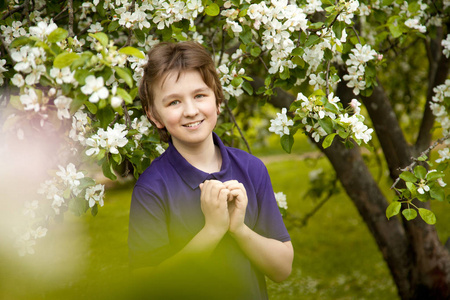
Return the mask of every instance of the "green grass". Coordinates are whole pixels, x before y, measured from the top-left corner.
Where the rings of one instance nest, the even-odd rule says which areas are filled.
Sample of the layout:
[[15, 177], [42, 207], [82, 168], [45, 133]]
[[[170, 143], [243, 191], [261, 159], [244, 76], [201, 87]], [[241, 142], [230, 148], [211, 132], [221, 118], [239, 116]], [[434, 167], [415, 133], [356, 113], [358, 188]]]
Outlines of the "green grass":
[[[385, 263], [371, 235], [350, 200], [342, 193], [331, 198], [304, 227], [294, 226], [291, 220], [295, 217], [300, 218], [312, 210], [318, 202], [304, 196], [308, 186], [308, 174], [313, 169], [322, 168], [327, 172], [331, 168], [324, 158], [313, 164], [309, 161], [289, 160], [272, 162], [267, 165], [272, 179], [275, 192], [282, 191], [287, 195], [289, 208], [286, 223], [292, 238], [295, 254], [293, 273], [288, 280], [278, 284], [269, 281], [268, 287], [270, 299], [397, 299], [395, 287]], [[134, 287], [128, 272], [127, 261], [127, 242], [128, 216], [132, 185], [107, 190], [105, 206], [100, 209], [97, 216], [85, 215], [79, 218], [67, 213], [64, 222], [53, 225], [48, 234], [35, 248], [36, 255], [19, 258], [5, 250], [1, 251], [0, 284], [0, 299], [131, 299], [130, 294]], [[436, 227], [443, 242], [450, 234], [450, 207], [443, 203], [434, 203], [433, 207], [438, 219]]]

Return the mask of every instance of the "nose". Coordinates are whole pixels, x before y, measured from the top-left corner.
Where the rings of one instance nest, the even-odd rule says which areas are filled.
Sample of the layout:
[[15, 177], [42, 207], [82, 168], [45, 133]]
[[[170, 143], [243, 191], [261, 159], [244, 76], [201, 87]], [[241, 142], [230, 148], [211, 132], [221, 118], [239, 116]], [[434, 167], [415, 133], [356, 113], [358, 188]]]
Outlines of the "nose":
[[199, 111], [197, 106], [194, 100], [192, 99], [187, 100], [189, 101], [185, 101], [184, 112], [184, 116], [187, 117], [192, 117], [197, 115]]

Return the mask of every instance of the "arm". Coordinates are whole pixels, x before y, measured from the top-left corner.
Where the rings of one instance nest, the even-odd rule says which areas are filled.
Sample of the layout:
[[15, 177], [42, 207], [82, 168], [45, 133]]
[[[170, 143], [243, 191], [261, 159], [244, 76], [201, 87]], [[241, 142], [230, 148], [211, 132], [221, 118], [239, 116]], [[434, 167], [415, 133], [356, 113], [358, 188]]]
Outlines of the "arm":
[[244, 222], [245, 214], [248, 201], [245, 188], [242, 184], [234, 180], [225, 182], [226, 187], [230, 192], [228, 207], [230, 218], [230, 222], [229, 231], [231, 235], [236, 241], [242, 250], [254, 265], [262, 272], [272, 280], [278, 282], [285, 280], [290, 274], [292, 269], [293, 255], [293, 247], [290, 241], [284, 242], [264, 237], [250, 229]]
[[204, 258], [209, 256], [223, 237], [227, 231], [229, 226], [229, 215], [227, 209], [227, 196], [229, 192], [226, 188], [224, 184], [218, 181], [207, 181], [200, 185], [201, 193], [201, 208], [205, 218], [205, 225], [187, 244], [184, 248], [155, 267], [149, 267], [138, 270], [134, 273], [143, 275], [155, 271], [172, 269], [182, 265], [196, 258]]

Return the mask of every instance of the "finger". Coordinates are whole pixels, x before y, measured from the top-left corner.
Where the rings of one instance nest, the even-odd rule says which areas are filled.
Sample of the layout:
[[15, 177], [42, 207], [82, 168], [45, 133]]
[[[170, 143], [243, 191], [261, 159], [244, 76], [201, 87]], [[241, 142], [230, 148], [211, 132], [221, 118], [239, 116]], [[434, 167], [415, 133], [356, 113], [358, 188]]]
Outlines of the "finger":
[[234, 184], [238, 184], [239, 182], [236, 180], [231, 180], [224, 182], [225, 186], [227, 186], [227, 188], [232, 185]]

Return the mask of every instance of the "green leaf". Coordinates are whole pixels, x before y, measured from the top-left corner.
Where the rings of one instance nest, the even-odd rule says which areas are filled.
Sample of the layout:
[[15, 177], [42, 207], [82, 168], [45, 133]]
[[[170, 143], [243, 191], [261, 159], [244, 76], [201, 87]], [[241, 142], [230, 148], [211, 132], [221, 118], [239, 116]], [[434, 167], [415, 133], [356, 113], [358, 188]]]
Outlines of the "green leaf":
[[68, 35], [68, 31], [62, 28], [59, 27], [54, 30], [48, 35], [48, 42], [52, 43], [56, 43], [66, 39]]
[[94, 38], [99, 41], [102, 45], [102, 46], [107, 47], [108, 43], [109, 40], [107, 35], [105, 33], [101, 32], [98, 32], [94, 34], [93, 33], [89, 33], [89, 37], [90, 36]]
[[291, 153], [291, 150], [294, 142], [294, 138], [290, 135], [283, 135], [280, 140], [282, 148], [288, 153]]
[[406, 182], [413, 182], [413, 183], [417, 181], [417, 177], [415, 175], [408, 171], [406, 171], [402, 172], [399, 176], [400, 178]]
[[428, 174], [427, 172], [426, 179], [430, 181], [434, 181], [440, 178], [445, 177], [445, 174], [440, 172], [429, 172]]
[[431, 211], [427, 209], [421, 208], [419, 208], [419, 213], [421, 217], [426, 223], [430, 225], [434, 225], [436, 222], [436, 218], [435, 214]]
[[253, 95], [253, 88], [251, 84], [247, 81], [245, 81], [242, 86], [242, 87], [249, 95]]
[[70, 66], [74, 61], [80, 58], [81, 57], [77, 54], [72, 52], [64, 52], [60, 54], [54, 59], [53, 66], [56, 68], [62, 69], [62, 68]]
[[420, 161], [425, 161], [429, 158], [428, 157], [427, 155], [422, 155], [424, 156], [421, 156], [417, 159]]
[[11, 97], [10, 95], [10, 102], [11, 106], [18, 110], [23, 111], [24, 109], [24, 107], [21, 101], [20, 100], [20, 96], [16, 95], [12, 95]]
[[309, 47], [313, 45], [319, 41], [320, 39], [317, 35], [313, 34], [311, 34], [308, 38], [305, 44], [305, 47]]
[[97, 106], [94, 104], [86, 100], [84, 103], [84, 104], [92, 114], [96, 114], [97, 112]]
[[332, 143], [334, 139], [334, 138], [336, 135], [336, 133], [332, 133], [332, 134], [327, 135], [322, 144], [322, 147], [325, 149], [329, 147], [329, 145], [330, 147]]
[[84, 214], [87, 210], [89, 208], [88, 203], [84, 198], [73, 198], [69, 203], [69, 210], [74, 214], [77, 216], [80, 216]]
[[33, 40], [29, 38], [24, 36], [21, 36], [13, 40], [9, 46], [11, 48], [16, 48], [16, 47], [24, 45], [33, 41]]
[[116, 180], [117, 178], [113, 171], [112, 167], [108, 161], [109, 160], [105, 160], [102, 165], [102, 169], [104, 176], [112, 180]]
[[413, 209], [406, 209], [402, 211], [403, 216], [409, 221], [410, 220], [412, 220], [416, 218], [417, 216], [417, 211]]
[[393, 201], [395, 202], [391, 202], [389, 206], [387, 207], [386, 212], [386, 217], [389, 219], [393, 216], [397, 215], [400, 211], [401, 207], [401, 203], [397, 201]]
[[247, 26], [243, 26], [243, 31], [239, 34], [239, 38], [244, 44], [248, 44], [251, 43], [252, 39], [252, 32], [251, 28]]
[[416, 188], [415, 184], [412, 182], [406, 182], [406, 185], [409, 191], [412, 191], [410, 192], [415, 193], [417, 189]]
[[258, 57], [261, 53], [262, 52], [260, 47], [253, 47], [250, 52], [251, 55], [255, 57]]
[[215, 3], [211, 3], [213, 4], [208, 5], [205, 10], [205, 13], [210, 16], [215, 16], [219, 15], [220, 11], [220, 7]]
[[424, 166], [419, 165], [414, 168], [414, 173], [418, 178], [423, 179], [426, 177], [427, 171]]
[[326, 134], [331, 134], [333, 131], [333, 124], [331, 119], [329, 118], [323, 118], [318, 120], [319, 125], [328, 133]]
[[117, 88], [116, 94], [120, 96], [126, 103], [131, 104], [133, 103], [133, 99], [129, 93], [125, 90], [121, 88]]
[[119, 22], [117, 20], [112, 22], [108, 25], [108, 31], [111, 32], [115, 31], [119, 26]]
[[97, 203], [91, 208], [91, 212], [92, 216], [93, 216], [95, 217], [98, 213], [98, 207]]
[[430, 190], [430, 194], [431, 198], [435, 199], [442, 202], [445, 200], [445, 193], [444, 189], [437, 185], [434, 185]]
[[139, 50], [133, 47], [129, 46], [126, 47], [122, 48], [117, 52], [128, 55], [130, 55], [134, 56], [138, 58], [143, 59], [145, 58], [144, 54]]
[[242, 77], [235, 77], [231, 82], [232, 86], [236, 87], [236, 88], [240, 86], [244, 81]]
[[146, 40], [146, 35], [142, 30], [136, 29], [133, 31], [136, 38], [137, 38], [138, 42], [144, 44]]
[[125, 81], [130, 88], [132, 88], [134, 80], [133, 79], [131, 73], [128, 68], [123, 68], [116, 66], [115, 65], [114, 69], [119, 77], [120, 77], [125, 80]]

